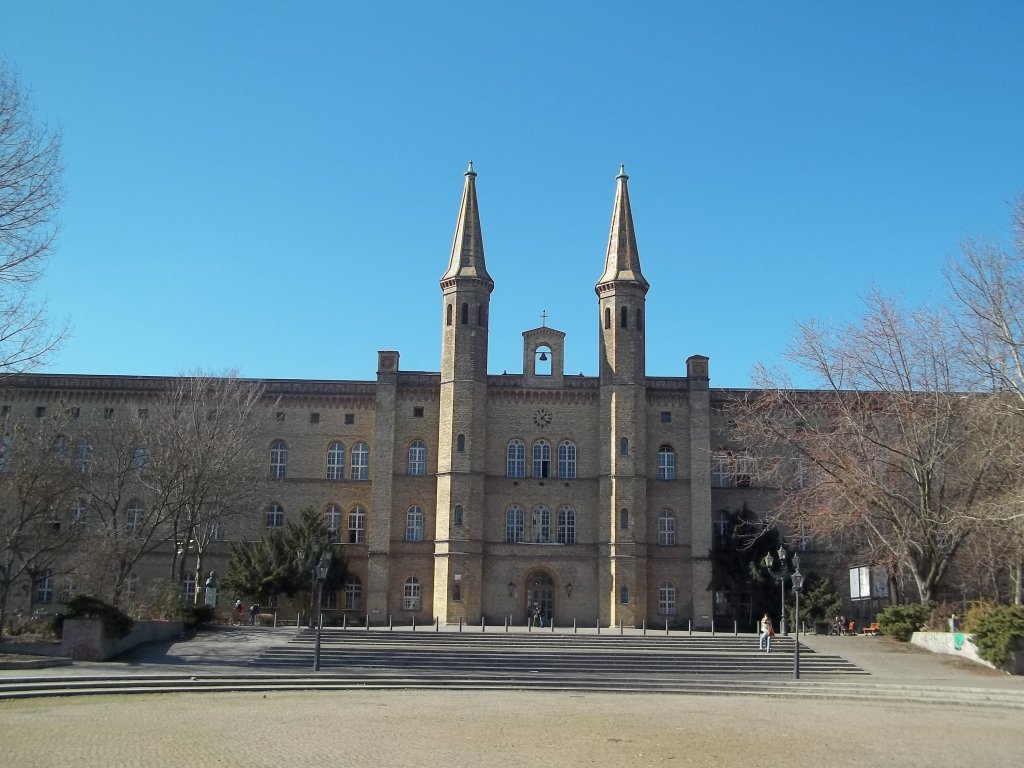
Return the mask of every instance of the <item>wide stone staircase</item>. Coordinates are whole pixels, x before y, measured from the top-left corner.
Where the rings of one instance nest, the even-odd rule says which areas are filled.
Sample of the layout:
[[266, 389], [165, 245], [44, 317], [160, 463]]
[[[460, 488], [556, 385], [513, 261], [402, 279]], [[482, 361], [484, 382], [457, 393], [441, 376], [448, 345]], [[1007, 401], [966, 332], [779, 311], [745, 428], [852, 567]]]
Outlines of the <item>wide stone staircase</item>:
[[[430, 628], [418, 631], [379, 631], [324, 629], [321, 637], [320, 670], [337, 671], [363, 678], [416, 677], [425, 680], [448, 680], [452, 682], [486, 679], [533, 687], [592, 684], [656, 688], [691, 676], [792, 676], [794, 667], [793, 638], [777, 636], [770, 654], [758, 649], [756, 636], [640, 635], [548, 633], [542, 630], [529, 633], [433, 632]], [[270, 648], [251, 661], [251, 666], [260, 669], [285, 669], [312, 665], [315, 632], [298, 632], [289, 643]], [[841, 657], [817, 653], [802, 645], [800, 652], [801, 676], [866, 674], [861, 669]]]
[[848, 660], [800, 646], [800, 679], [794, 679], [794, 638], [776, 637], [771, 654], [758, 650], [756, 636], [616, 633], [580, 634], [569, 631], [441, 631], [428, 629], [323, 629], [320, 642], [320, 671], [313, 671], [316, 633], [308, 629], [271, 629], [275, 639], [253, 655], [194, 659], [177, 668], [150, 655], [142, 665], [133, 661], [127, 666], [109, 662], [22, 677], [0, 677], [0, 699], [97, 694], [311, 690], [495, 690], [726, 695], [862, 700], [877, 703], [964, 704], [1024, 708], [1024, 691], [906, 684], [877, 679]]

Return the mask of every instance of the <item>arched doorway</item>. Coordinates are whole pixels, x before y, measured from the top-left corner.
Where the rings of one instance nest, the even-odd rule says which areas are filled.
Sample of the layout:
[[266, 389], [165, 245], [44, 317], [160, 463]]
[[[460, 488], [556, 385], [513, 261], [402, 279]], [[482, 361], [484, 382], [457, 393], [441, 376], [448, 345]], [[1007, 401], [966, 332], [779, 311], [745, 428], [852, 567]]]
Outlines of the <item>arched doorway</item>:
[[550, 574], [544, 571], [535, 571], [527, 575], [526, 582], [526, 603], [525, 607], [527, 619], [534, 615], [535, 609], [539, 610], [545, 626], [549, 626], [554, 612], [554, 582]]

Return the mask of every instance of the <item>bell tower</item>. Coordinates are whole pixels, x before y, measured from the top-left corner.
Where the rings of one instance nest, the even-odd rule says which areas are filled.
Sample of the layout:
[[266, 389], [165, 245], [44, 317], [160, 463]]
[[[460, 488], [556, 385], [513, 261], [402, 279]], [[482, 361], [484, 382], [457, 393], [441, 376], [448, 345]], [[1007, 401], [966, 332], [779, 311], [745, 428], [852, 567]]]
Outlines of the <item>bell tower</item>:
[[439, 283], [442, 291], [442, 337], [433, 594], [433, 614], [445, 623], [479, 621], [481, 611], [484, 477], [489, 300], [494, 284], [486, 269], [476, 189], [476, 174], [471, 161], [465, 175], [464, 187], [449, 264]]
[[600, 619], [602, 623], [634, 626], [646, 616], [646, 565], [642, 541], [646, 541], [646, 441], [645, 298], [650, 286], [641, 271], [624, 166], [620, 166], [603, 273], [595, 287], [599, 302], [599, 373], [601, 416], [601, 473], [599, 498], [607, 505], [600, 516], [599, 537], [602, 558], [599, 570]]

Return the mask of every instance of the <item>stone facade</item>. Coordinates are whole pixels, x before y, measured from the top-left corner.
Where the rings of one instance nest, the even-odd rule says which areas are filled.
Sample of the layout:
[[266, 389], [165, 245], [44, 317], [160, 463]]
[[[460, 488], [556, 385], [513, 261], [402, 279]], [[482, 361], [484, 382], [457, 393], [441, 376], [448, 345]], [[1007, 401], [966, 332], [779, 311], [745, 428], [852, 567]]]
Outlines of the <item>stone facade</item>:
[[[695, 354], [686, 361], [685, 376], [649, 377], [645, 361], [645, 304], [648, 285], [641, 272], [624, 170], [619, 173], [604, 271], [596, 287], [601, 359], [597, 377], [564, 374], [565, 334], [545, 326], [523, 332], [523, 373], [487, 374], [489, 303], [493, 282], [486, 270], [473, 166], [467, 172], [450, 263], [440, 282], [442, 351], [439, 374], [402, 372], [398, 351], [380, 351], [376, 381], [264, 381], [272, 413], [264, 427], [267, 451], [275, 440], [287, 445], [287, 466], [266, 500], [294, 519], [304, 507], [340, 510], [338, 545], [345, 550], [351, 583], [336, 596], [337, 612], [374, 623], [526, 622], [538, 607], [546, 623], [593, 625], [708, 625], [713, 614], [710, 561], [714, 509], [739, 507], [749, 488], [712, 489], [711, 454], [726, 445], [727, 426], [717, 404], [726, 397], [709, 389], [709, 359]], [[59, 403], [77, 408], [84, 430], [100, 422], [111, 408], [137, 408], [169, 383], [165, 378], [29, 375], [10, 378], [2, 395], [6, 415], [27, 417], [41, 406]], [[266, 523], [266, 509], [256, 510], [240, 529], [226, 531], [227, 540], [258, 537]], [[140, 565], [142, 579], [166, 574], [160, 550]], [[345, 446], [341, 477], [331, 477], [331, 444]], [[225, 572], [227, 542], [208, 556], [207, 567]], [[369, 459], [365, 477], [354, 464], [363, 446]]]

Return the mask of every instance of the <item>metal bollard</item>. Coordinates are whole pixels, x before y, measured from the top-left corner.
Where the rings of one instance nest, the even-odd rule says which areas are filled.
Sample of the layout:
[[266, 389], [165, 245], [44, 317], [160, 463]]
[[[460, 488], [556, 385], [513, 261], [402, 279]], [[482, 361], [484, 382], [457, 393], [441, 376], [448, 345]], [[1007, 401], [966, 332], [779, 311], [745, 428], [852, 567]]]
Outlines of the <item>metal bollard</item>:
[[669, 634], [669, 623], [667, 619], [665, 621], [665, 633], [667, 637]]
[[484, 633], [486, 628], [485, 621], [485, 617], [481, 615], [481, 632]]
[[459, 631], [461, 634], [463, 627], [463, 617], [460, 616], [459, 621]]
[[412, 631], [415, 632], [416, 630], [416, 618], [415, 613], [412, 617]]
[[389, 614], [389, 631], [393, 631], [393, 616]]
[[643, 620], [642, 625], [643, 635], [646, 636], [647, 632], [646, 618], [644, 619]]
[[573, 623], [573, 633], [576, 634], [577, 632], [577, 621], [575, 617], [574, 616]]
[[439, 617], [435, 615], [435, 622], [434, 620], [435, 628], [435, 632], [439, 632]]
[[714, 619], [712, 616], [711, 623], [711, 634], [714, 638], [715, 634], [715, 624]]
[[735, 619], [734, 622], [734, 636], [738, 636], [738, 623]]
[[689, 631], [689, 635], [692, 636], [693, 629], [692, 626], [692, 619], [689, 619], [688, 622]]
[[347, 629], [347, 614], [343, 614], [343, 620], [342, 629], [345, 630]]
[[600, 635], [601, 633], [601, 628], [600, 621], [598, 618], [597, 623], [597, 634]]

